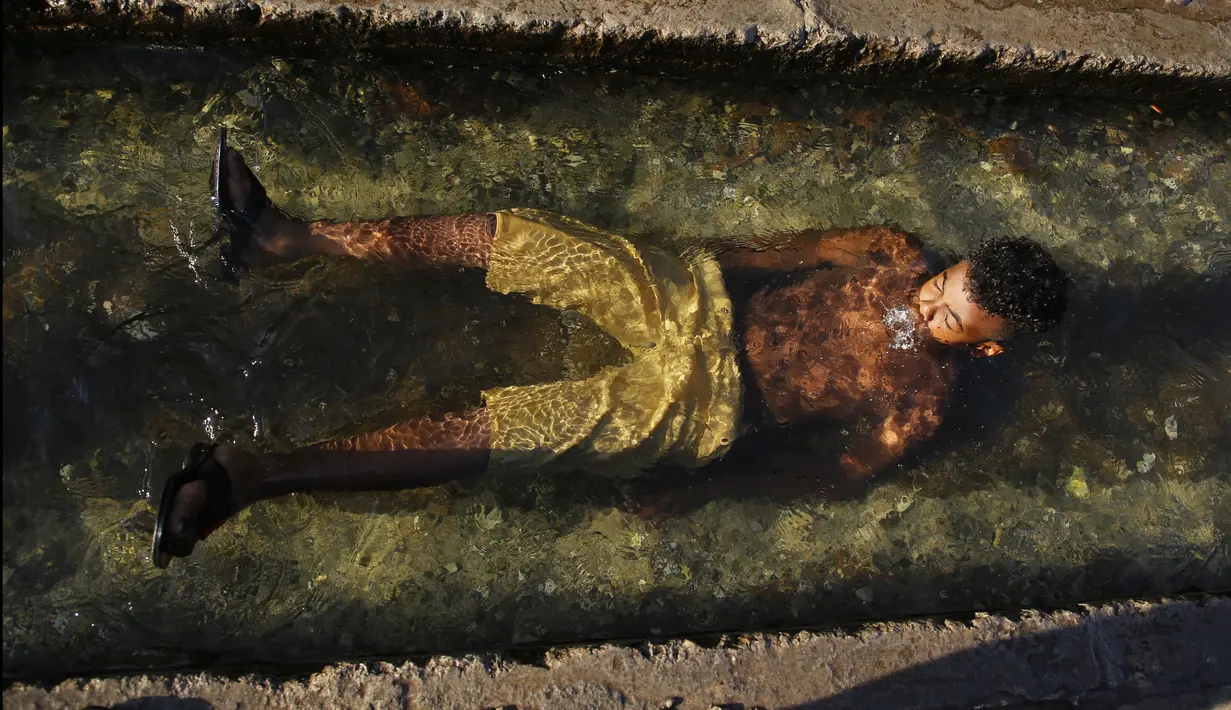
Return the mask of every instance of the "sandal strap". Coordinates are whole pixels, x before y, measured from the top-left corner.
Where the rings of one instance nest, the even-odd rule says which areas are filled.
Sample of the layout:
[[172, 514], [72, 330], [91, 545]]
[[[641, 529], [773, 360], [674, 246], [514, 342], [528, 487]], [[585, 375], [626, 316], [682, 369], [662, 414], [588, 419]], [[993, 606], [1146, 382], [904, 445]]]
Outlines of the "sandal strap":
[[245, 266], [239, 254], [250, 245], [253, 232], [264, 211], [272, 206], [265, 189], [247, 165], [242, 166], [249, 180], [250, 186], [242, 204], [235, 204], [228, 194], [227, 129], [223, 126], [220, 130], [211, 179], [211, 187], [215, 208], [225, 224], [229, 233], [228, 243], [219, 247], [222, 266], [222, 275], [229, 280], [238, 280], [239, 273]]
[[265, 189], [249, 168], [245, 164], [244, 168], [249, 178], [250, 186], [247, 196], [242, 207], [232, 207], [234, 216], [244, 221], [249, 228], [255, 228], [262, 214], [270, 202]]
[[228, 173], [229, 169], [227, 158], [228, 152], [227, 137], [227, 128], [221, 127], [210, 182], [212, 198], [217, 209], [233, 228], [243, 226], [253, 229], [270, 202], [264, 187], [247, 165], [242, 165], [251, 185], [242, 205], [235, 204], [229, 197]]
[[200, 479], [205, 483], [207, 503], [200, 516], [197, 527], [198, 538], [203, 540], [230, 518], [233, 512], [233, 487], [229, 475], [213, 454], [214, 445], [210, 450], [209, 458], [202, 463], [199, 471]]

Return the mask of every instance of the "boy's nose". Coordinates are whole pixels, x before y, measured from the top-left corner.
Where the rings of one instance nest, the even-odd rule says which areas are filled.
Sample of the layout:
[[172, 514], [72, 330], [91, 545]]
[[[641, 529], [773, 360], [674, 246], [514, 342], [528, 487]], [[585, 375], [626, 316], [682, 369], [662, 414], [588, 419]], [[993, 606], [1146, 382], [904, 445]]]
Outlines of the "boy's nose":
[[925, 320], [931, 320], [938, 307], [934, 302], [920, 299], [920, 312]]

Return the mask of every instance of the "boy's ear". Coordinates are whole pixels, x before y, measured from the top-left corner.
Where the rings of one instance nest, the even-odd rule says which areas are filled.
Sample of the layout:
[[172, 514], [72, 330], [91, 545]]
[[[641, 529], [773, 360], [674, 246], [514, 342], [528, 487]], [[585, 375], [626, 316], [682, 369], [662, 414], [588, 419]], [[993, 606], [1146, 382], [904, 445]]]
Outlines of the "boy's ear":
[[973, 345], [971, 348], [972, 355], [979, 358], [996, 356], [1002, 354], [1005, 350], [1004, 346], [996, 341], [989, 340]]

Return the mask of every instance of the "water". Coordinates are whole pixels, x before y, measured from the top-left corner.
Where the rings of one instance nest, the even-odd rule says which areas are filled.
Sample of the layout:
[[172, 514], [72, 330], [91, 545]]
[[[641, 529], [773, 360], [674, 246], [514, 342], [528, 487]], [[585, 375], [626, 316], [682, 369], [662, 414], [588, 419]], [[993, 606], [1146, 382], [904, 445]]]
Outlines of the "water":
[[[4, 69], [4, 514], [4, 671], [6, 678], [115, 669], [279, 663], [791, 626], [1230, 587], [1231, 455], [1231, 235], [1231, 116], [1219, 107], [1119, 105], [1069, 100], [889, 94], [814, 84], [695, 83], [644, 76], [427, 62], [402, 67], [120, 47], [66, 48], [7, 42]], [[942, 435], [851, 500], [823, 500], [807, 476], [751, 464], [738, 476], [662, 472], [632, 485], [597, 478], [536, 476], [394, 494], [297, 496], [254, 506], [165, 573], [148, 562], [153, 498], [191, 442], [217, 436], [274, 451], [474, 404], [482, 387], [584, 376], [624, 356], [611, 340], [583, 320], [486, 292], [475, 275], [412, 273], [349, 261], [306, 261], [229, 283], [219, 279], [205, 181], [218, 126], [226, 125], [277, 201], [306, 218], [452, 213], [520, 206], [547, 208], [685, 252], [701, 246], [771, 241], [776, 231], [892, 222], [953, 255], [991, 234], [1030, 234], [1050, 247], [1078, 281], [1077, 303], [1062, 329], [968, 370]], [[778, 432], [832, 454], [857, 424]]]

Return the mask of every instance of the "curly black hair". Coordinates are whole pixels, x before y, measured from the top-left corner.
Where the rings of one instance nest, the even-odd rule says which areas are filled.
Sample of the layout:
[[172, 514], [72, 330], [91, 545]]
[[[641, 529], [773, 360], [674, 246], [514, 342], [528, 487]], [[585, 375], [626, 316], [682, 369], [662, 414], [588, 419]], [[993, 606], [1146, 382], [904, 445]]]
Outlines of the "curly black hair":
[[973, 301], [987, 312], [1007, 319], [1009, 323], [1006, 337], [1043, 332], [1057, 326], [1067, 309], [1070, 279], [1041, 245], [1026, 237], [998, 237], [983, 242], [967, 257], [970, 263], [967, 278], [967, 289]]

